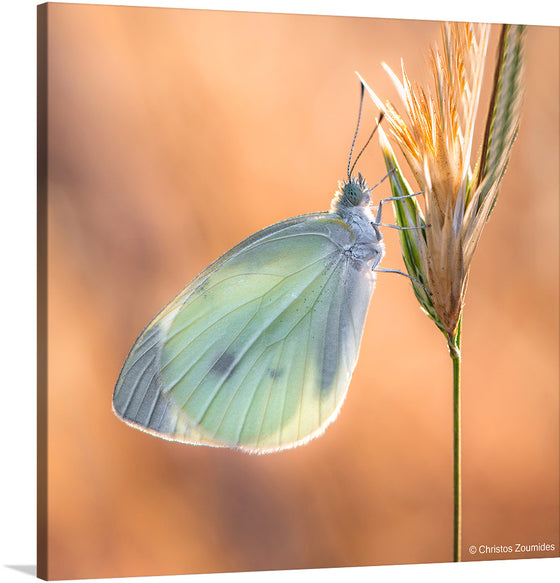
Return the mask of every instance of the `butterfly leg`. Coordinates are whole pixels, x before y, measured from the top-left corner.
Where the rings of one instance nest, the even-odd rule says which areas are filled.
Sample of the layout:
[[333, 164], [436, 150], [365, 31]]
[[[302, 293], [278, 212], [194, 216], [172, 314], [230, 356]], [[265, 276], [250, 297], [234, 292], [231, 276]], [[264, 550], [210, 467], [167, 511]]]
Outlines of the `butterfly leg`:
[[[382, 206], [384, 202], [389, 202], [409, 198], [423, 194], [423, 190], [419, 192], [410, 194], [396, 197], [390, 197], [380, 200], [377, 209], [375, 220], [376, 224], [381, 224]], [[424, 228], [422, 227], [400, 227], [405, 229], [408, 228]], [[381, 180], [383, 180], [393, 171], [391, 171]]]
[[389, 273], [394, 273], [402, 275], [413, 281], [422, 287], [426, 293], [430, 296], [432, 295], [430, 291], [424, 286], [422, 282], [406, 273], [395, 269], [380, 268], [374, 267], [371, 271]]

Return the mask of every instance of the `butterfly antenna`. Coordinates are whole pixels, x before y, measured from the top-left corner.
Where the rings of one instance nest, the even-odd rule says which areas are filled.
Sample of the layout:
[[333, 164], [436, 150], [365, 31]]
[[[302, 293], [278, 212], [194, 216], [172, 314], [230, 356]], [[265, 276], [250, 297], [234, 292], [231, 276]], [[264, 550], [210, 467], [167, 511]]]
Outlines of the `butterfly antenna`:
[[360, 151], [355, 160], [352, 166], [349, 170], [348, 175], [349, 179], [352, 172], [354, 168], [360, 157], [366, 148], [373, 137], [381, 122], [383, 119], [385, 113], [381, 112], [377, 120], [377, 124], [372, 131], [368, 139]]
[[350, 152], [347, 169], [347, 173], [348, 181], [350, 181], [351, 177], [351, 173], [354, 168], [355, 164], [351, 165], [353, 153], [359, 129], [360, 123], [363, 104], [364, 92], [364, 85], [365, 84], [361, 83], [361, 91], [358, 118], [355, 131], [352, 142]]

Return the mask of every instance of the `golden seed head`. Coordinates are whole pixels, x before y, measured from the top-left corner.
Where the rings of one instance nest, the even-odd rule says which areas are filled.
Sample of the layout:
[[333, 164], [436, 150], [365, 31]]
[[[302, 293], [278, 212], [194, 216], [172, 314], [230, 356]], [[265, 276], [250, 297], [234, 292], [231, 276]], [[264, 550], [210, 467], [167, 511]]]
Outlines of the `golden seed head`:
[[[489, 35], [489, 24], [453, 23], [442, 26], [442, 45], [430, 53], [432, 83], [429, 89], [411, 83], [402, 64], [402, 81], [384, 64], [404, 104], [404, 116], [389, 102], [383, 102], [365, 85], [376, 104], [384, 113], [392, 134], [423, 193], [423, 208], [417, 203], [408, 203], [408, 211], [399, 203], [401, 220], [407, 213], [412, 215], [402, 221], [404, 226], [427, 224], [422, 236], [405, 231], [401, 238], [409, 250], [403, 253], [409, 272], [422, 281], [431, 292], [431, 297], [414, 290], [424, 309], [450, 339], [454, 337], [461, 316], [471, 260], [482, 229], [496, 200], [498, 184], [504, 172], [519, 120], [521, 53], [523, 31], [521, 27], [504, 29], [509, 35], [509, 48], [518, 59], [509, 59], [518, 67], [508, 76], [516, 82], [508, 87], [497, 85], [493, 91], [508, 91], [508, 119], [501, 120], [497, 105], [490, 113], [486, 138], [490, 143], [489, 134], [498, 127], [501, 146], [488, 151], [488, 143], [484, 144], [485, 159], [477, 161], [473, 169], [471, 165], [474, 131]], [[408, 186], [402, 177], [392, 150], [384, 134], [381, 130], [379, 135], [387, 166], [398, 169], [392, 178], [393, 194], [404, 194], [398, 190]], [[493, 162], [493, 168], [484, 167], [484, 176], [479, 175], [481, 166], [487, 159]], [[498, 62], [498, 72], [506, 65]]]

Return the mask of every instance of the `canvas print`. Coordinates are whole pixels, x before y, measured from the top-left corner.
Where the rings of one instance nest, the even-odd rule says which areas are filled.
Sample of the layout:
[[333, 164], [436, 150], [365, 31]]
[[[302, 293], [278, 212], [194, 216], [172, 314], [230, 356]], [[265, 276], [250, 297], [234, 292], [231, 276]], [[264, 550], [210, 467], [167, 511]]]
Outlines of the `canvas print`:
[[47, 580], [559, 557], [559, 292], [559, 30], [553, 27], [48, 3], [38, 7], [38, 576]]

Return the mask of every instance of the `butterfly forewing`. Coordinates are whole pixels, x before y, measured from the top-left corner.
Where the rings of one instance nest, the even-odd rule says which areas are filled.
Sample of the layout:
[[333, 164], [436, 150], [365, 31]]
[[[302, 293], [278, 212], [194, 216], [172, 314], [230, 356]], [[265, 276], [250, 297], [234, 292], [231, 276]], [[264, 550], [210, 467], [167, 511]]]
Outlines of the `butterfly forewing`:
[[355, 237], [353, 231], [333, 214], [322, 213], [284, 221], [259, 232], [235, 247], [198, 276], [155, 318], [138, 339], [127, 359], [115, 390], [114, 407], [118, 414], [129, 422], [168, 438], [193, 443], [238, 447], [253, 451], [269, 451], [294, 446], [321, 432], [340, 409], [356, 361], [366, 313], [373, 287], [374, 276], [364, 263], [355, 263], [347, 252]]

